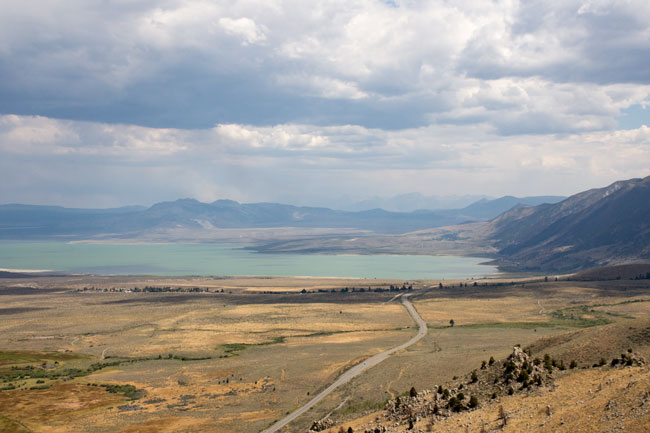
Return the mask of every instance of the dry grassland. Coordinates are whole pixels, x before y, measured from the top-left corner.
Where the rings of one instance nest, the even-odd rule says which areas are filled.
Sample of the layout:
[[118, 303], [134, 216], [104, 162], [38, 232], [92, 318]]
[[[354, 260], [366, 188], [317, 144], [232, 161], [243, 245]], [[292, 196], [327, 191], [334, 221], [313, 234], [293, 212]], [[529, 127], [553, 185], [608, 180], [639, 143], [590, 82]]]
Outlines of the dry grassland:
[[[10, 374], [12, 367], [32, 366], [47, 373], [77, 368], [86, 373], [45, 378], [41, 384], [32, 376], [5, 382], [18, 388], [0, 391], [0, 431], [69, 432], [258, 432], [289, 411], [298, 407], [349, 367], [376, 353], [404, 342], [416, 332], [413, 322], [398, 302], [386, 303], [395, 293], [296, 293], [304, 288], [311, 290], [403, 283], [332, 279], [129, 279], [96, 277], [7, 281], [0, 289], [0, 374]], [[650, 293], [644, 282], [519, 282], [512, 284], [458, 288], [435, 288], [411, 299], [430, 327], [430, 333], [417, 344], [393, 356], [329, 396], [285, 431], [304, 431], [313, 421], [327, 415], [344, 423], [382, 408], [386, 400], [409, 390], [412, 385], [421, 390], [466, 374], [492, 355], [498, 359], [507, 356], [515, 343], [562, 355], [572, 353], [583, 364], [604, 350], [593, 345], [591, 330], [598, 329], [603, 342], [617, 351], [635, 335], [641, 348], [647, 339], [643, 325], [628, 332], [640, 320], [649, 317]], [[84, 287], [142, 287], [146, 284], [217, 288], [227, 288], [225, 293], [131, 293], [77, 292]], [[132, 385], [144, 394], [133, 401], [127, 392], [109, 393], [107, 387], [87, 385]], [[113, 364], [87, 371], [92, 363]], [[485, 406], [485, 420], [495, 411]], [[18, 286], [39, 286], [36, 290], [22, 289]], [[259, 294], [268, 290], [284, 294]], [[457, 325], [448, 327], [451, 318]]]
[[[0, 391], [0, 415], [35, 431], [135, 431], [143, 425], [155, 431], [258, 431], [331, 381], [343, 371], [360, 360], [400, 343], [411, 335], [409, 316], [399, 304], [383, 304], [372, 298], [353, 302], [305, 302], [298, 292], [289, 297], [299, 302], [274, 303], [274, 294], [262, 298], [246, 293], [246, 304], [238, 294], [106, 293], [101, 292], [83, 293], [66, 290], [26, 292], [11, 288], [2, 295], [4, 313], [0, 325], [0, 360], [6, 368], [30, 365], [40, 370], [43, 362], [50, 364], [57, 358], [60, 368], [87, 368], [92, 362], [119, 363], [63, 382], [61, 376], [37, 385], [33, 377], [12, 381], [19, 389]], [[88, 383], [133, 385], [146, 395], [130, 403], [121, 394], [110, 394], [100, 387], [88, 387]], [[35, 386], [50, 387], [46, 389], [29, 389]], [[34, 412], [24, 411], [27, 406], [34, 408]]]

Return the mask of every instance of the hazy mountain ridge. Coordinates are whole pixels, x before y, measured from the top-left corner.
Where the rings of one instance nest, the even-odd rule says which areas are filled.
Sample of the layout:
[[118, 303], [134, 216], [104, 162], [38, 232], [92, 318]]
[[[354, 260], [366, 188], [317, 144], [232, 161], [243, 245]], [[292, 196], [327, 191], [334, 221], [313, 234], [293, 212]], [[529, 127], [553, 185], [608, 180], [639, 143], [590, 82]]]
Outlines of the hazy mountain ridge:
[[[567, 272], [597, 266], [650, 260], [650, 177], [616, 182], [607, 187], [585, 191], [558, 202], [560, 197], [550, 196], [517, 198], [508, 196], [493, 200], [480, 200], [463, 209], [425, 210], [403, 213], [377, 209], [355, 212], [273, 203], [242, 204], [231, 200], [220, 200], [210, 203], [187, 199], [158, 203], [148, 208], [131, 207], [112, 209], [71, 209], [54, 206], [0, 205], [0, 239], [104, 239], [206, 242], [218, 241], [217, 229], [235, 229], [234, 241], [249, 232], [257, 250], [266, 252], [331, 253], [352, 252], [362, 254], [385, 253], [435, 254], [454, 252], [461, 255], [482, 250], [505, 270]], [[277, 229], [290, 228], [290, 232], [281, 236], [256, 233], [256, 229]]]
[[[264, 244], [256, 249], [266, 252], [326, 253], [343, 252], [360, 254], [385, 253], [475, 255], [493, 258], [493, 263], [508, 271], [568, 272], [601, 266], [650, 261], [650, 177], [617, 182], [605, 188], [593, 189], [572, 196], [558, 203], [529, 206], [519, 204], [488, 222], [432, 228], [396, 236], [369, 236], [354, 238], [343, 236], [314, 239], [305, 238]], [[493, 202], [479, 203], [475, 206], [494, 206]]]
[[463, 209], [465, 213], [470, 214], [479, 219], [491, 219], [515, 207], [521, 207], [536, 206], [544, 204], [552, 204], [557, 203], [566, 199], [566, 197], [560, 196], [539, 196], [523, 197], [505, 196], [500, 198], [490, 200], [486, 199], [482, 199], [470, 205]]
[[327, 228], [368, 230], [378, 233], [401, 233], [469, 222], [484, 221], [514, 205], [542, 199], [536, 197], [520, 199], [505, 197], [494, 201], [481, 200], [464, 209], [431, 211], [425, 210], [410, 212], [392, 212], [381, 209], [376, 209], [354, 212], [317, 207], [305, 207], [274, 203], [261, 203], [243, 204], [230, 200], [218, 200], [211, 203], [203, 203], [193, 199], [183, 199], [155, 204], [149, 208], [131, 207], [112, 209], [72, 209], [55, 206], [13, 205], [0, 205], [0, 238], [31, 239], [55, 236], [80, 237], [110, 233], [117, 236], [130, 237], [137, 236], [143, 232], [155, 230], [189, 229], [198, 231], [219, 228], [274, 228], [278, 227]]
[[480, 200], [492, 200], [488, 197], [483, 195], [443, 196], [426, 196], [420, 193], [413, 192], [389, 197], [376, 196], [363, 200], [345, 204], [340, 209], [351, 211], [361, 211], [379, 208], [390, 211], [397, 212], [410, 212], [418, 210], [431, 210], [462, 209]]
[[493, 231], [492, 238], [502, 257], [499, 263], [506, 268], [525, 270], [536, 270], [549, 269], [565, 271], [637, 260], [650, 260], [650, 176], [643, 179], [634, 179], [616, 182], [607, 187], [585, 191], [556, 204], [545, 204], [530, 208], [515, 208], [490, 221]]

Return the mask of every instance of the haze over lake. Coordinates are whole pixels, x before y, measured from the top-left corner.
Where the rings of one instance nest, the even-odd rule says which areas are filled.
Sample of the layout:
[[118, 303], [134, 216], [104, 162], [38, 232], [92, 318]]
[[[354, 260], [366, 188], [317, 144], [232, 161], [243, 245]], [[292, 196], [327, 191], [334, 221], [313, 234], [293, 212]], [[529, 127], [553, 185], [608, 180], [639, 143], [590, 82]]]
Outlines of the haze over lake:
[[166, 276], [191, 275], [234, 275], [303, 276], [414, 279], [450, 279], [479, 277], [497, 273], [496, 267], [479, 264], [487, 259], [464, 257], [404, 255], [313, 255], [291, 254], [259, 254], [232, 244], [76, 244], [60, 242], [3, 242], [0, 246], [0, 268], [15, 269], [36, 269], [66, 272], [127, 275], [125, 274], [144, 274]]

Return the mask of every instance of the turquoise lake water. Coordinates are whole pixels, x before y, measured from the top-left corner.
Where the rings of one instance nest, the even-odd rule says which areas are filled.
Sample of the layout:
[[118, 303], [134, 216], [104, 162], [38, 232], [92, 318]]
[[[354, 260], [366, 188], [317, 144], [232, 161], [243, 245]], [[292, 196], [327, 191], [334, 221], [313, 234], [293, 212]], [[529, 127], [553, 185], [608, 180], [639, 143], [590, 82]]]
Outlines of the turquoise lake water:
[[243, 249], [239, 245], [224, 244], [74, 244], [59, 242], [0, 242], [0, 268], [13, 269], [32, 269], [112, 275], [154, 275], [167, 276], [190, 275], [232, 275], [343, 277], [413, 279], [451, 279], [487, 276], [497, 272], [495, 267], [479, 264], [487, 259], [465, 257], [402, 255], [314, 255], [292, 254], [262, 254]]

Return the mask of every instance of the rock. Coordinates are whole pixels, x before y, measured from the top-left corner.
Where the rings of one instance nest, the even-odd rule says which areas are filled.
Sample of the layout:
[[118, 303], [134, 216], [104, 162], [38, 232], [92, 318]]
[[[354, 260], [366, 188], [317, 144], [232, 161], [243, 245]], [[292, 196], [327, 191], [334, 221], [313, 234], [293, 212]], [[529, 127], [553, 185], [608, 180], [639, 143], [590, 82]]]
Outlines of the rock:
[[333, 426], [334, 422], [330, 419], [329, 418], [325, 418], [321, 420], [315, 421], [314, 422], [310, 428], [310, 431], [319, 432], [327, 429]]

